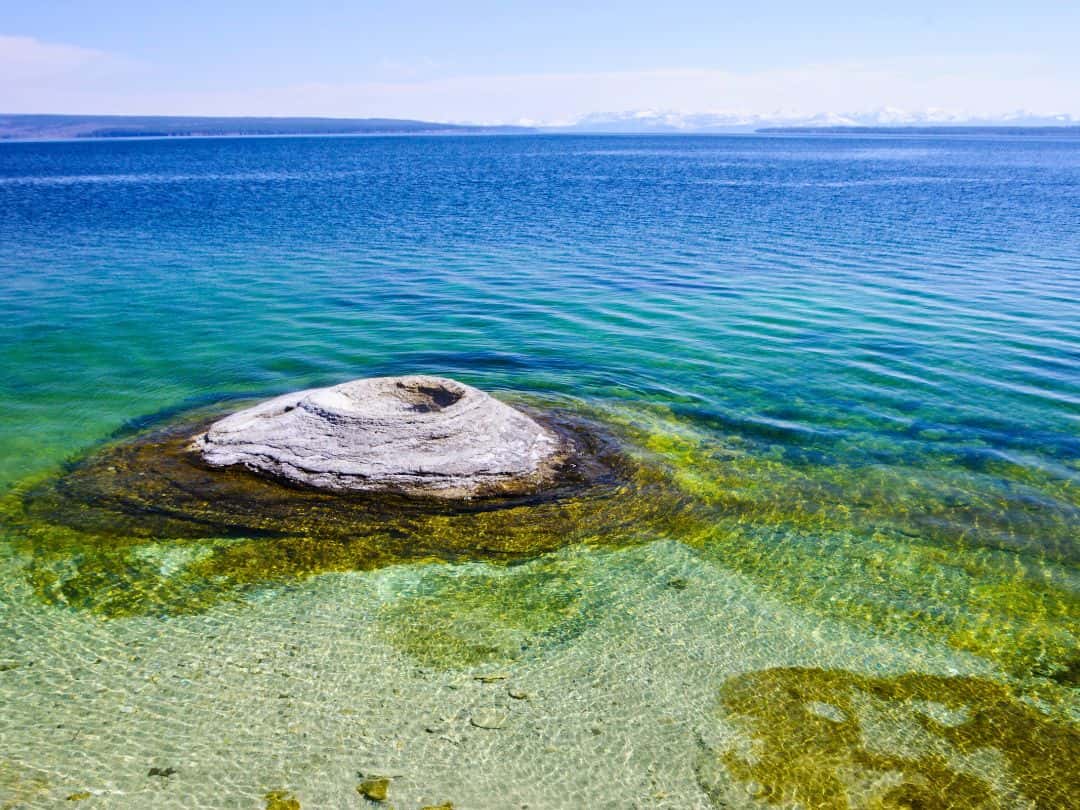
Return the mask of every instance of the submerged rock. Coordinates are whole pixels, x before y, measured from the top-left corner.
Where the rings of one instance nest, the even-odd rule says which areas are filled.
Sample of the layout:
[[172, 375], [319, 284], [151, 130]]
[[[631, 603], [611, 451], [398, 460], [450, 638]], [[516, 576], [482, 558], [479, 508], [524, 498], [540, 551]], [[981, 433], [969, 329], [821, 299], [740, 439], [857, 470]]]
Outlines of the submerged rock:
[[301, 805], [298, 799], [290, 791], [284, 790], [276, 790], [266, 793], [264, 796], [266, 802], [265, 806], [266, 810], [301, 810]]
[[498, 707], [481, 707], [474, 712], [470, 718], [470, 722], [474, 727], [482, 729], [495, 730], [503, 728], [506, 724], [509, 718], [506, 711]]
[[567, 456], [567, 448], [557, 435], [526, 414], [473, 387], [442, 377], [418, 375], [361, 379], [326, 388], [312, 389], [280, 396], [220, 419], [193, 442], [205, 461], [214, 467], [240, 465], [254, 472], [321, 489], [385, 492], [455, 499], [536, 491], [554, 480], [559, 462]]
[[388, 797], [390, 779], [386, 777], [374, 777], [363, 780], [356, 788], [357, 792], [362, 796], [367, 799], [374, 802], [384, 802]]
[[[512, 410], [556, 442], [559, 454], [541, 465], [545, 477], [537, 484], [520, 479], [521, 491], [487, 492], [457, 499], [427, 492], [322, 489], [250, 469], [241, 463], [218, 467], [209, 463], [191, 438], [208, 436], [225, 420], [221, 404], [214, 404], [146, 424], [99, 447], [55, 473], [37, 479], [0, 500], [0, 524], [32, 562], [25, 572], [34, 590], [49, 603], [116, 616], [196, 611], [261, 586], [333, 571], [356, 571], [420, 560], [484, 560], [503, 563], [535, 556], [577, 543], [621, 545], [675, 532], [686, 505], [661, 471], [640, 463], [619, 435], [591, 416], [560, 408]], [[469, 651], [477, 662], [507, 659], [501, 650]], [[507, 651], [520, 650], [520, 640], [506, 636]], [[457, 650], [457, 642], [447, 636], [439, 650]], [[506, 594], [501, 612], [521, 594]]]

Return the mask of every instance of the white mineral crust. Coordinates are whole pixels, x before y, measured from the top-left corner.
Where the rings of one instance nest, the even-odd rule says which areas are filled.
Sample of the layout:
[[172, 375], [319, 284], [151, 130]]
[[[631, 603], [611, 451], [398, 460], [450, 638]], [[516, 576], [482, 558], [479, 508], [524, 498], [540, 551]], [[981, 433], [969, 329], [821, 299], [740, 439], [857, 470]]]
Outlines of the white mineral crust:
[[305, 485], [332, 490], [379, 491], [452, 498], [526, 491], [544, 484], [565, 449], [557, 436], [526, 414], [473, 387], [443, 377], [418, 375], [353, 380], [333, 387], [306, 390], [279, 396], [221, 419], [194, 440], [194, 446], [211, 466], [241, 465], [253, 471]]

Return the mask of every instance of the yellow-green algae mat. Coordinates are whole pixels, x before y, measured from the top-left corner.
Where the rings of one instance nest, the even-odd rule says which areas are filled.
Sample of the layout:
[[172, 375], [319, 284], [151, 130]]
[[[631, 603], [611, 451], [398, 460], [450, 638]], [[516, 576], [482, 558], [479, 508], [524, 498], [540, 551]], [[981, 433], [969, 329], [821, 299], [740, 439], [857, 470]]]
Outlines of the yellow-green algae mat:
[[567, 641], [587, 626], [596, 600], [575, 564], [550, 553], [570, 544], [628, 545], [663, 538], [681, 541], [707, 561], [747, 576], [755, 586], [794, 605], [901, 640], [914, 633], [984, 657], [1001, 673], [1000, 680], [912, 673], [887, 679], [844, 671], [791, 668], [750, 672], [718, 685], [717, 720], [739, 729], [741, 743], [717, 750], [703, 744], [695, 766], [703, 791], [719, 807], [1077, 807], [1076, 689], [1080, 668], [1078, 651], [1077, 492], [1068, 482], [1004, 464], [975, 474], [944, 461], [910, 467], [793, 459], [779, 446], [709, 430], [660, 406], [563, 416], [566, 429], [579, 429], [604, 469], [549, 497], [454, 510], [385, 499], [354, 499], [279, 486], [242, 472], [209, 471], [186, 456], [183, 447], [206, 413], [111, 443], [56, 475], [21, 486], [4, 500], [4, 527], [26, 560], [26, 575], [42, 600], [115, 618], [199, 611], [260, 588], [280, 586], [322, 572], [364, 570], [402, 562], [476, 560], [507, 566], [500, 574], [431, 575], [384, 617], [394, 644], [425, 666], [447, 669], [514, 660], [549, 643]]
[[729, 775], [740, 783], [741, 799], [747, 792], [762, 804], [832, 810], [851, 808], [953, 808], [961, 810], [988, 808], [1073, 808], [1080, 804], [1080, 734], [1074, 724], [1047, 716], [1002, 685], [983, 678], [938, 676], [912, 673], [890, 678], [864, 676], [841, 670], [779, 668], [733, 677], [720, 688], [720, 710], [725, 718], [747, 733], [738, 743], [718, 752], [703, 745], [697, 768], [699, 783], [720, 808], [735, 800]]

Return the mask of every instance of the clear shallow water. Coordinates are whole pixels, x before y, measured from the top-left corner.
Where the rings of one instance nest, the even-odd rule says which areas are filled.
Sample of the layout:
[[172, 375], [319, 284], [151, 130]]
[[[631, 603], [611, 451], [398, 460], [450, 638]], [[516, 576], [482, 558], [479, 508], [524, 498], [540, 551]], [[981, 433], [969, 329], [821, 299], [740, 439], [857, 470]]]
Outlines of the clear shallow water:
[[[357, 772], [392, 774], [391, 799], [402, 808], [453, 801], [457, 807], [907, 806], [1073, 806], [1080, 508], [1080, 141], [1012, 138], [765, 138], [512, 137], [216, 140], [8, 144], [0, 147], [0, 395], [0, 482], [9, 516], [26, 490], [120, 432], [226, 401], [369, 375], [425, 371], [447, 374], [511, 398], [580, 411], [607, 422], [658, 481], [662, 519], [601, 522], [567, 547], [507, 566], [477, 559], [353, 568], [355, 557], [255, 538], [85, 537], [53, 525], [6, 520], [0, 577], [0, 699], [0, 801], [37, 807], [88, 791], [88, 805], [262, 807], [290, 791], [304, 807], [364, 807]], [[979, 730], [950, 731], [989, 713]], [[476, 727], [494, 712], [501, 729]]]

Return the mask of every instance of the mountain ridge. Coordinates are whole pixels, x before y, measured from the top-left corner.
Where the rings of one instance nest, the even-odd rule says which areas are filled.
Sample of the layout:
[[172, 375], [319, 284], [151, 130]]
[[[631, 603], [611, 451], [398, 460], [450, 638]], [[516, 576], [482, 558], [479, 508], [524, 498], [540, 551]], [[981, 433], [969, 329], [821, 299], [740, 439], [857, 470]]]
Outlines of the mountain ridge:
[[780, 111], [766, 114], [723, 111], [687, 113], [675, 110], [630, 110], [615, 112], [592, 113], [569, 123], [550, 128], [559, 132], [658, 133], [751, 133], [765, 129], [879, 127], [902, 128], [915, 127], [1064, 127], [1080, 125], [1080, 119], [1071, 115], [1041, 115], [1023, 111], [997, 116], [973, 116], [944, 110], [932, 109], [914, 112], [890, 107], [883, 107], [872, 111], [852, 113], [820, 113], [807, 115]]

